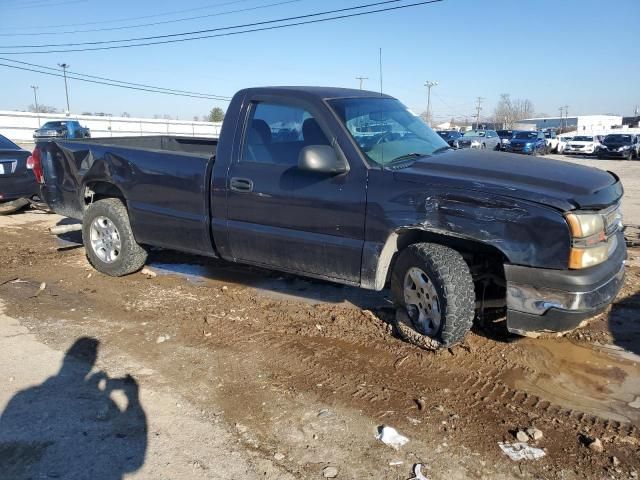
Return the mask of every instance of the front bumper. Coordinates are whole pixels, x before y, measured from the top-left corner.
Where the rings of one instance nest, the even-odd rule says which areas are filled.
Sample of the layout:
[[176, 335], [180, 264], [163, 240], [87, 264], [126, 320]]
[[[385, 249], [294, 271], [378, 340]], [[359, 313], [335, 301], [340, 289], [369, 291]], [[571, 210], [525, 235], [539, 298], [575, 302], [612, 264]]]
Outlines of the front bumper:
[[507, 283], [507, 327], [510, 332], [523, 335], [540, 332], [561, 332], [571, 330], [577, 327], [584, 321], [604, 311], [614, 300], [624, 283], [626, 251], [626, 247], [623, 235], [618, 233], [618, 246], [609, 259], [602, 264], [582, 270], [553, 270], [510, 265], [505, 265], [505, 272]]
[[565, 148], [563, 151], [564, 154], [576, 154], [589, 155], [593, 155], [597, 153], [595, 149], [580, 149], [582, 150], [571, 149]]
[[597, 153], [599, 154], [597, 155], [606, 158], [626, 158], [631, 153], [633, 156], [634, 151], [629, 149], [621, 151], [617, 151], [605, 150], [600, 149]]

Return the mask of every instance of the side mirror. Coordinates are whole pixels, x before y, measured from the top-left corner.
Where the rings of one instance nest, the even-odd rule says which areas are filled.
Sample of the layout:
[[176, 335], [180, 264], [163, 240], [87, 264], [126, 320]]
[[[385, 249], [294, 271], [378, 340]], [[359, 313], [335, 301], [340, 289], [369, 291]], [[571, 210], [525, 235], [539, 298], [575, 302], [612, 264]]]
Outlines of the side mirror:
[[326, 145], [311, 145], [301, 149], [298, 159], [298, 167], [300, 170], [317, 172], [335, 174], [345, 173], [349, 171], [349, 166], [343, 159], [339, 158], [333, 147]]

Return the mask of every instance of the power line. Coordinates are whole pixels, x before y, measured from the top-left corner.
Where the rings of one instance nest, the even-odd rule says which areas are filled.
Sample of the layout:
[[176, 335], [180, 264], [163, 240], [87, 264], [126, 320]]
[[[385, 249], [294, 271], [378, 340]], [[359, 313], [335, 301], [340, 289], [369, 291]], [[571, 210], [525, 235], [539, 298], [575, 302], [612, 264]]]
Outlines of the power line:
[[178, 10], [150, 15], [117, 19], [67, 24], [31, 26], [20, 26], [19, 28], [15, 28], [14, 30], [35, 29], [39, 30], [46, 28], [58, 28], [105, 24], [114, 23], [119, 23], [137, 20], [142, 20], [150, 18], [155, 18], [163, 16], [168, 16], [178, 14], [215, 8], [235, 4], [246, 2], [250, 0], [234, 0], [224, 3], [202, 7]]
[[[182, 93], [196, 96], [211, 97], [215, 99], [226, 100], [230, 100], [231, 97], [205, 93], [158, 87], [150, 85], [130, 82], [92, 75], [69, 71], [68, 73], [77, 76], [100, 80], [127, 85], [147, 88], [157, 90], [161, 90], [174, 93]], [[38, 68], [48, 70], [58, 71], [57, 69], [37, 64], [0, 57], [0, 60]]]
[[290, 17], [280, 19], [249, 23], [217, 28], [170, 34], [140, 37], [116, 40], [103, 40], [99, 41], [47, 44], [13, 45], [0, 47], [4, 49], [9, 48], [37, 48], [81, 46], [88, 45], [100, 45], [118, 43], [132, 42], [152, 40], [194, 35], [227, 30], [232, 30], [269, 24], [285, 22], [307, 18], [367, 8], [387, 4], [401, 2], [405, 0], [385, 0], [379, 2], [344, 8]]
[[[219, 16], [252, 11], [274, 7], [292, 3], [297, 3], [306, 0], [287, 0], [273, 3], [246, 8], [195, 16], [149, 23], [133, 25], [114, 27], [91, 29], [78, 30], [55, 32], [46, 32], [38, 31], [38, 36], [43, 35], [57, 35], [83, 33], [109, 31], [131, 29], [136, 29], [144, 27], [161, 25], [181, 22]], [[33, 33], [0, 33], [0, 36], [33, 36]]]
[[[87, 51], [106, 50], [172, 43], [236, 35], [260, 31], [264, 31], [324, 22], [373, 14], [404, 9], [419, 6], [443, 2], [445, 0], [428, 0], [410, 4], [391, 7], [324, 18], [279, 25], [271, 26], [212, 35], [203, 35], [194, 37], [124, 45], [76, 49], [11, 52], [0, 52], [5, 55], [48, 53], [58, 53]], [[351, 11], [368, 7], [400, 2], [405, 0], [387, 0], [385, 1], [346, 8], [287, 18], [219, 28], [190, 32], [132, 39], [64, 44], [52, 44], [13, 46], [6, 46], [1, 48], [43, 48], [53, 46], [66, 46], [89, 45], [119, 43], [150, 39], [166, 38], [189, 35], [196, 35], [203, 33], [277, 23], [347, 11]]]
[[47, 2], [41, 2], [28, 4], [21, 4], [17, 6], [3, 6], [3, 10], [12, 10], [32, 8], [38, 8], [60, 6], [70, 4], [82, 3], [87, 0], [66, 0], [68, 1], [63, 1], [55, 3]]
[[[178, 93], [167, 91], [154, 90], [146, 88], [136, 87], [119, 84], [81, 78], [67, 75], [67, 78], [88, 83], [104, 85], [126, 89], [156, 93], [175, 96], [196, 98], [209, 100], [230, 101], [230, 99], [225, 97], [201, 96]], [[0, 66], [24, 71], [28, 71], [50, 76], [63, 77], [63, 75], [55, 73], [42, 71], [30, 68], [0, 63]]]

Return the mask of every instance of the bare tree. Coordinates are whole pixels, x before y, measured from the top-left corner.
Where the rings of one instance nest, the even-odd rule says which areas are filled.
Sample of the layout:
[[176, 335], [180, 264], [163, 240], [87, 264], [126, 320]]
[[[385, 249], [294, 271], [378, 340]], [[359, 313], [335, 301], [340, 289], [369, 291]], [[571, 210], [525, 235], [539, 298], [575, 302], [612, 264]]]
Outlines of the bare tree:
[[34, 113], [58, 113], [58, 109], [54, 107], [42, 104], [38, 104], [38, 108], [36, 109], [35, 105], [32, 104], [28, 106], [28, 111]]
[[505, 129], [512, 129], [517, 122], [530, 117], [534, 115], [534, 104], [528, 99], [514, 99], [512, 100], [509, 94], [501, 94], [500, 99], [494, 111], [494, 119], [496, 123], [501, 123]]
[[130, 114], [127, 112], [123, 112], [121, 115], [121, 117], [130, 118]]

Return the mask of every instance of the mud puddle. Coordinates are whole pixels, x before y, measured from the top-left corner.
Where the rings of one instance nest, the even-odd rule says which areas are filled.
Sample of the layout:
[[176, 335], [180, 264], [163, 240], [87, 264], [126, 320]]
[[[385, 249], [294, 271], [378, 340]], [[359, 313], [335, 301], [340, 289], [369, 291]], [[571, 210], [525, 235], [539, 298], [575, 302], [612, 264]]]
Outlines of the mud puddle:
[[538, 339], [534, 341], [527, 341], [527, 356], [521, 359], [521, 366], [504, 375], [503, 380], [513, 388], [522, 389], [566, 408], [610, 420], [640, 425], [640, 356], [613, 345], [579, 345], [565, 339]]
[[220, 261], [202, 259], [171, 252], [172, 261], [166, 261], [166, 255], [161, 253], [160, 258], [152, 260], [148, 265], [152, 270], [160, 275], [174, 275], [182, 277], [196, 285], [205, 285], [222, 282], [238, 286], [251, 287], [256, 293], [264, 298], [281, 301], [300, 301], [311, 304], [350, 304], [362, 309], [371, 309], [380, 308], [391, 305], [390, 293], [386, 291], [380, 292], [371, 291], [270, 271], [248, 266], [227, 263]]

